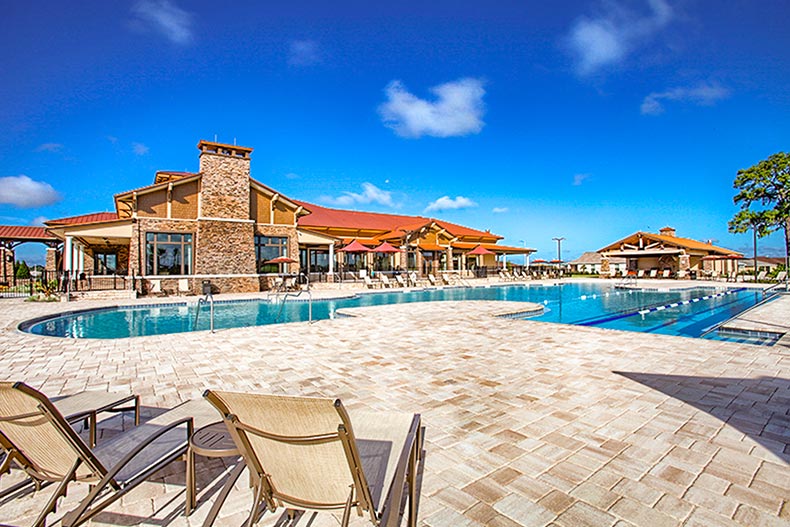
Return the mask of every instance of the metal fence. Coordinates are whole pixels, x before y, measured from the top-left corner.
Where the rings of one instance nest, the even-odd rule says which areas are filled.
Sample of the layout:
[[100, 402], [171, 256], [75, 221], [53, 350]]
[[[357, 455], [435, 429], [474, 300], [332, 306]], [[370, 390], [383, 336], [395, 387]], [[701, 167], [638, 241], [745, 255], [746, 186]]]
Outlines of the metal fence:
[[7, 282], [0, 281], [0, 298], [25, 298], [38, 293], [42, 288], [50, 283], [55, 291], [63, 293], [68, 292], [119, 290], [132, 289], [136, 278], [119, 275], [96, 275], [89, 273], [57, 273], [44, 271], [32, 278], [19, 278], [13, 277]]

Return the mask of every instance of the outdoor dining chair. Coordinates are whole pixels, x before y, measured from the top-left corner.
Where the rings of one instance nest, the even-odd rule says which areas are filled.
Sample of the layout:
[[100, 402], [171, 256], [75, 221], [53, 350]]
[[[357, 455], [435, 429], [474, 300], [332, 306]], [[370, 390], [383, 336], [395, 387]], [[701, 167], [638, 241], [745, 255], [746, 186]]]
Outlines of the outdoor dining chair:
[[144, 481], [148, 477], [184, 454], [194, 427], [199, 427], [216, 420], [217, 414], [210, 406], [199, 400], [186, 402], [143, 424], [135, 427], [91, 448], [70, 425], [54, 404], [43, 394], [21, 382], [0, 382], [0, 441], [7, 454], [0, 464], [0, 473], [7, 471], [13, 461], [36, 480], [59, 484], [34, 522], [32, 527], [45, 527], [48, 514], [55, 512], [58, 499], [66, 495], [67, 486], [72, 482], [89, 483], [91, 490], [75, 509], [61, 517], [61, 526], [72, 527], [83, 524]]
[[408, 527], [416, 527], [419, 495], [417, 474], [421, 471], [424, 458], [422, 451], [422, 428], [419, 414], [392, 412], [347, 412], [340, 400], [241, 393], [207, 390], [204, 395], [220, 412], [249, 470], [254, 499], [247, 525], [252, 526], [258, 520], [262, 504], [272, 513], [280, 506], [290, 510], [322, 511], [343, 510], [342, 525], [347, 526], [353, 509], [366, 512], [372, 525], [390, 527], [399, 525], [405, 487], [408, 499]]

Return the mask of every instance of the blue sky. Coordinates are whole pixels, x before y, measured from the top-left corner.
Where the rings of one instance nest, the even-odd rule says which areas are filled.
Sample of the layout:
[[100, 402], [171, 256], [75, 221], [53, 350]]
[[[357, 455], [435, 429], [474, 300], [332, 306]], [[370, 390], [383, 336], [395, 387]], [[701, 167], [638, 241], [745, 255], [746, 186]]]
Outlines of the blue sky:
[[[29, 2], [8, 4], [0, 21], [0, 43], [4, 52], [0, 86], [0, 224], [34, 224], [46, 219], [113, 209], [112, 194], [151, 183], [156, 170], [197, 170], [197, 140], [208, 139], [253, 147], [252, 176], [290, 197], [343, 208], [433, 216], [504, 235], [508, 244], [538, 248], [537, 257], [556, 258], [555, 236], [563, 236], [563, 259], [568, 260], [639, 230], [654, 231], [671, 224], [681, 236], [713, 240], [726, 247], [751, 252], [751, 235], [730, 235], [726, 224], [734, 213], [732, 181], [738, 171], [790, 146], [790, 34], [785, 30], [790, 8], [786, 0], [712, 2], [699, 0], [595, 0], [587, 2], [402, 2], [386, 8], [369, 2], [236, 2], [224, 9], [214, 2], [143, 0], [127, 2]], [[759, 242], [766, 252], [782, 253], [783, 239], [777, 234]], [[37, 259], [44, 251], [31, 244], [17, 249], [20, 258]]]

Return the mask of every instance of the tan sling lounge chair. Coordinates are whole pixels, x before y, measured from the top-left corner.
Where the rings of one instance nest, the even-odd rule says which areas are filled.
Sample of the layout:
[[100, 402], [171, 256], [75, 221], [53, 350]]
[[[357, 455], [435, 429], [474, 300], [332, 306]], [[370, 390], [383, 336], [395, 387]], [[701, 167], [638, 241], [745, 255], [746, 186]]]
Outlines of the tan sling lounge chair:
[[437, 286], [437, 282], [435, 276], [431, 273], [430, 272], [427, 276], [427, 277], [429, 281], [430, 285], [435, 287]]
[[247, 526], [255, 525], [262, 503], [271, 513], [281, 506], [287, 509], [312, 511], [343, 510], [342, 526], [347, 526], [353, 508], [366, 512], [371, 522], [377, 526], [397, 526], [400, 522], [400, 510], [406, 486], [409, 505], [406, 515], [410, 527], [416, 526], [418, 509], [417, 471], [422, 465], [422, 434], [419, 414], [370, 412], [347, 412], [339, 400], [238, 393], [208, 390], [204, 395], [220, 412], [249, 470], [255, 497]]
[[408, 287], [408, 285], [404, 279], [402, 275], [398, 274], [395, 275], [396, 282], [399, 286], [404, 288]]
[[217, 420], [216, 412], [202, 401], [189, 401], [143, 424], [103, 442], [93, 449], [75, 432], [54, 404], [44, 395], [23, 383], [1, 382], [0, 387], [0, 441], [7, 454], [0, 464], [0, 473], [7, 471], [13, 461], [37, 481], [56, 482], [58, 486], [32, 526], [43, 527], [49, 514], [55, 512], [58, 499], [65, 495], [70, 481], [89, 483], [92, 489], [76, 508], [63, 516], [60, 523], [65, 527], [74, 527], [87, 521], [156, 472], [185, 453], [194, 426], [200, 427]]

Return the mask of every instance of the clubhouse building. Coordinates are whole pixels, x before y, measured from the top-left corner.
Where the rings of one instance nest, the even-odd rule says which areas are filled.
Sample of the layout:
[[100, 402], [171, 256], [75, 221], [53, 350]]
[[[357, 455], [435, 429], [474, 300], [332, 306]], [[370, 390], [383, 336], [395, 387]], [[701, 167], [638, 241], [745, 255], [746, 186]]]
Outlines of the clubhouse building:
[[433, 218], [331, 209], [287, 197], [250, 176], [251, 148], [200, 140], [198, 172], [157, 171], [153, 184], [114, 195], [115, 212], [104, 212], [46, 221], [47, 270], [65, 273], [77, 280], [96, 275], [119, 275], [133, 278], [139, 293], [164, 290], [200, 293], [202, 280], [210, 280], [216, 292], [250, 292], [268, 289], [272, 275], [305, 273], [315, 280], [332, 281], [360, 271], [414, 271], [421, 275], [443, 271], [467, 271], [501, 265], [509, 255], [531, 254], [535, 249], [503, 246], [501, 236]]

